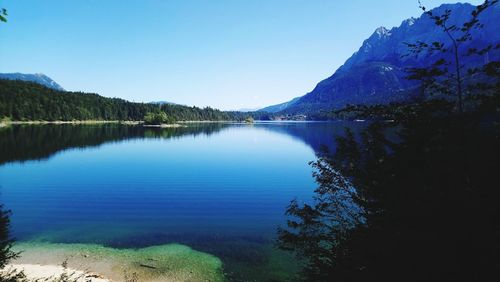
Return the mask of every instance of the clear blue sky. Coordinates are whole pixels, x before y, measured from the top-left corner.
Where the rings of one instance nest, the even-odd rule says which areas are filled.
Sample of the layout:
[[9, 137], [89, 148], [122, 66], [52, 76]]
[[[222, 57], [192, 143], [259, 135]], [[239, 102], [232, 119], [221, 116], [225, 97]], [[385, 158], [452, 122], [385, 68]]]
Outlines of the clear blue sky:
[[[45, 73], [68, 90], [94, 92], [110, 97], [119, 97], [134, 101], [170, 101], [187, 105], [208, 106], [224, 109], [256, 108], [286, 101], [311, 91], [319, 81], [331, 75], [361, 44], [377, 27], [384, 26], [389, 28], [400, 24], [404, 19], [421, 14], [416, 0], [324, 0], [258, 0], [235, 1], [149, 0], [135, 1], [113, 0], [0, 0], [0, 7], [7, 7], [9, 23], [0, 26], [0, 72]], [[430, 8], [448, 1], [422, 0]], [[472, 4], [480, 4], [480, 0], [472, 0]]]

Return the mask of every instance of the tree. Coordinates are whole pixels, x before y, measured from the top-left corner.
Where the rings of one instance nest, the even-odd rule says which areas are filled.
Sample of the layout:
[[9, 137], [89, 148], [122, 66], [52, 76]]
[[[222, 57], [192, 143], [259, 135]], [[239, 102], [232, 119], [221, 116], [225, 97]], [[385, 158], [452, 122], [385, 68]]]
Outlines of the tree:
[[[279, 229], [279, 247], [294, 252], [304, 263], [302, 279], [309, 281], [484, 281], [495, 275], [499, 263], [496, 254], [500, 247], [497, 237], [497, 228], [500, 221], [500, 208], [496, 202], [500, 194], [495, 185], [498, 181], [494, 169], [499, 150], [500, 131], [491, 132], [478, 124], [483, 115], [468, 118], [464, 129], [448, 117], [417, 118], [409, 121], [393, 123], [375, 123], [357, 135], [347, 131], [343, 137], [337, 138], [336, 151], [314, 162], [315, 177], [318, 184], [313, 201], [301, 202], [293, 200], [285, 212], [289, 217], [286, 227]], [[463, 138], [464, 142], [454, 142], [458, 138]], [[390, 139], [399, 140], [395, 144]]]
[[157, 125], [169, 123], [174, 123], [175, 121], [172, 117], [168, 116], [165, 112], [161, 111], [157, 113], [147, 113], [144, 118], [144, 123], [148, 125]]
[[17, 258], [19, 255], [11, 250], [13, 244], [13, 240], [10, 236], [9, 227], [10, 229], [10, 211], [6, 211], [3, 209], [3, 205], [0, 204], [0, 269], [2, 269], [13, 259]]
[[11, 250], [14, 242], [10, 235], [10, 211], [4, 210], [3, 204], [0, 204], [0, 271], [3, 271], [0, 276], [0, 282], [24, 282], [26, 281], [24, 273], [14, 270], [5, 270], [5, 268], [12, 260], [17, 258], [19, 254]]
[[324, 156], [311, 164], [315, 170], [313, 174], [318, 184], [312, 204], [299, 204], [298, 200], [293, 200], [286, 210], [286, 214], [290, 217], [287, 223], [287, 228], [279, 228], [278, 232], [279, 238], [278, 245], [282, 249], [294, 252], [300, 259], [305, 261], [302, 278], [308, 281], [343, 281], [347, 279], [358, 280], [360, 276], [359, 270], [363, 263], [360, 258], [356, 258], [356, 252], [360, 250], [352, 250], [354, 238], [365, 231], [367, 222], [372, 213], [377, 213], [378, 208], [374, 208], [371, 202], [374, 198], [368, 197], [371, 192], [363, 182], [369, 173], [375, 173], [379, 171], [376, 167], [376, 163], [386, 158], [386, 151], [384, 145], [386, 141], [381, 131], [381, 127], [377, 124], [368, 128], [363, 134], [362, 144], [358, 144], [352, 130], [346, 129], [345, 136], [336, 138], [337, 149], [333, 157], [329, 152], [324, 152]]
[[0, 22], [7, 22], [7, 15], [8, 17], [7, 10], [5, 8], [0, 8]]

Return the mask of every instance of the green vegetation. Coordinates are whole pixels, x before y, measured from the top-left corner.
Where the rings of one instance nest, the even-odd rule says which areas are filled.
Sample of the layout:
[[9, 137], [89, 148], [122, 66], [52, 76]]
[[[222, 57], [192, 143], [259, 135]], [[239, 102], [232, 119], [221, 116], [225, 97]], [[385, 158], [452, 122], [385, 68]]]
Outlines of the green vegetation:
[[147, 125], [152, 125], [171, 124], [175, 122], [175, 121], [176, 120], [169, 116], [164, 112], [162, 111], [155, 113], [147, 113], [144, 118], [144, 123]]
[[0, 269], [3, 269], [9, 261], [17, 257], [18, 254], [12, 251], [12, 247], [13, 241], [10, 235], [10, 211], [5, 211], [3, 205], [0, 204]]
[[254, 119], [252, 117], [248, 117], [245, 119], [245, 123], [254, 123]]
[[4, 8], [0, 8], [0, 22], [7, 22], [7, 18], [8, 14], [6, 9]]
[[76, 92], [57, 91], [32, 82], [5, 80], [0, 80], [0, 118], [8, 118], [14, 121], [34, 121], [38, 120], [51, 121], [96, 120], [107, 120], [140, 121], [149, 113], [157, 113], [164, 112], [167, 116], [167, 123], [174, 120], [213, 121], [226, 121], [236, 119], [235, 115], [208, 107], [202, 108], [168, 104], [161, 105], [145, 103], [135, 103], [116, 98], [108, 98], [95, 94]]
[[10, 231], [10, 214], [11, 214], [9, 210], [4, 210], [3, 204], [0, 204], [0, 271], [4, 271], [0, 275], [0, 282], [11, 282], [24, 281], [24, 273], [13, 270], [5, 271], [5, 267], [13, 260], [19, 257], [19, 253], [12, 250], [14, 241], [11, 236]]

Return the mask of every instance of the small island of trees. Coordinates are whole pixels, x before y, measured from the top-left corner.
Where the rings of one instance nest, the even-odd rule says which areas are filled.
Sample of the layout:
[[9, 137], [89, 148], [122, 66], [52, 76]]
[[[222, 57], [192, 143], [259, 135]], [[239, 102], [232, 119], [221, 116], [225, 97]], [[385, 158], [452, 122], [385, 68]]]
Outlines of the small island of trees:
[[177, 120], [171, 116], [167, 115], [165, 112], [161, 111], [156, 113], [150, 112], [147, 113], [144, 118], [144, 124], [147, 125], [155, 125], [170, 124], [174, 124]]

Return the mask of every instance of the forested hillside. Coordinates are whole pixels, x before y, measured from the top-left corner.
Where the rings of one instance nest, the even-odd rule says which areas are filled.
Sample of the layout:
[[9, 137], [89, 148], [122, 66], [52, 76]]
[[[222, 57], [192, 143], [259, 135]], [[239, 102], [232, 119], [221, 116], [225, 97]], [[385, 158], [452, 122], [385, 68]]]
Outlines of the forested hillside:
[[0, 80], [0, 118], [7, 118], [16, 121], [36, 120], [53, 121], [59, 120], [63, 121], [80, 120], [114, 120], [135, 121], [142, 120], [147, 113], [163, 111], [175, 120], [233, 120], [235, 116], [229, 113], [210, 108], [202, 108], [168, 104], [161, 105], [146, 103], [134, 103], [121, 99], [104, 97], [96, 94], [77, 92], [68, 92], [51, 89], [36, 83], [16, 80]]

